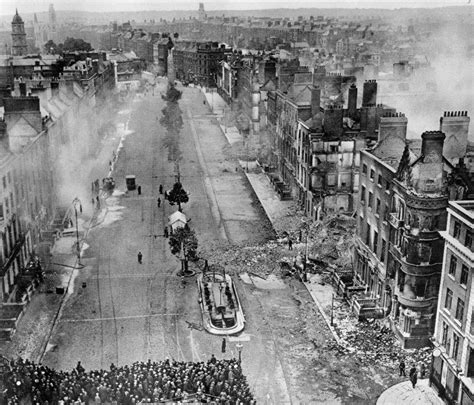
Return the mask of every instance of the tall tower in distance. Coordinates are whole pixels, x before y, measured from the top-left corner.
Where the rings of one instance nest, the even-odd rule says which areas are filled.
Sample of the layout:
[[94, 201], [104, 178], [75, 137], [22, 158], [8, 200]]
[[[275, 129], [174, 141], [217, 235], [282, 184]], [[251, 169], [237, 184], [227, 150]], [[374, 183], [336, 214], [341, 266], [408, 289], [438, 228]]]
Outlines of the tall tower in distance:
[[27, 54], [27, 45], [26, 36], [23, 19], [19, 15], [17, 9], [12, 21], [12, 56], [22, 56]]
[[199, 3], [198, 18], [200, 21], [204, 21], [206, 18], [206, 14], [204, 8], [204, 3]]
[[48, 17], [50, 30], [54, 32], [55, 32], [57, 27], [56, 26], [57, 23], [56, 18], [56, 14], [54, 9], [54, 5], [51, 3], [49, 6]]
[[55, 6], [51, 3], [49, 6], [48, 17], [48, 40], [51, 40], [56, 43], [58, 42], [57, 25], [56, 13], [54, 7]]

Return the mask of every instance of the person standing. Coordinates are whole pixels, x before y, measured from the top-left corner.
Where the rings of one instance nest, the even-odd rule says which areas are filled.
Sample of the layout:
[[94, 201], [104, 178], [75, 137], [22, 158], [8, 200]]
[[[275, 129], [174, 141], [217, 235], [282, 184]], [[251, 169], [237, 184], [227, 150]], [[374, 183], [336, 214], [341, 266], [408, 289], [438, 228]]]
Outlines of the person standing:
[[222, 353], [225, 353], [226, 351], [226, 341], [225, 336], [222, 340]]
[[138, 191], [138, 195], [141, 195], [141, 192], [142, 190], [140, 185], [138, 185], [137, 190]]
[[400, 378], [402, 376], [406, 377], [406, 371], [405, 373], [406, 368], [405, 361], [404, 363], [403, 358], [400, 362], [399, 367], [399, 374]]
[[415, 388], [417, 381], [418, 376], [417, 375], [417, 370], [415, 365], [413, 364], [412, 368], [410, 370], [409, 377], [412, 384], [413, 388]]
[[142, 255], [141, 251], [139, 251], [137, 257], [138, 259], [138, 263], [141, 264], [142, 264], [142, 259], [143, 255]]
[[157, 201], [158, 209], [161, 205], [161, 199], [159, 198], [158, 197]]
[[159, 189], [159, 193], [162, 194], [163, 194], [163, 187], [160, 183]]
[[293, 250], [293, 243], [291, 239], [289, 239], [288, 242], [288, 246], [289, 250]]

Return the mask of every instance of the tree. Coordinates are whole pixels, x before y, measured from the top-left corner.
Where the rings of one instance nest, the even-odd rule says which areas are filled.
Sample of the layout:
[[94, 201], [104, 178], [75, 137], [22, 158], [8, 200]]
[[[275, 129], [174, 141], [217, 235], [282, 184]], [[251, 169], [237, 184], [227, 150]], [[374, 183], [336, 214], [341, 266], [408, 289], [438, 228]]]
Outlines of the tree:
[[169, 238], [169, 244], [172, 254], [179, 255], [183, 251], [184, 259], [187, 260], [187, 259], [194, 260], [197, 258], [196, 254], [198, 246], [198, 241], [194, 230], [191, 229], [187, 226], [181, 227], [172, 232]]
[[62, 51], [57, 44], [53, 43], [55, 42], [51, 40], [47, 40], [49, 41], [44, 44], [44, 48], [47, 53], [54, 54], [60, 54]]
[[92, 47], [90, 43], [86, 42], [82, 39], [70, 38], [69, 37], [64, 41], [63, 50], [64, 51], [88, 51], [92, 50]]
[[168, 196], [168, 200], [170, 204], [171, 205], [178, 204], [178, 208], [180, 212], [181, 210], [181, 204], [186, 203], [189, 201], [189, 197], [187, 192], [184, 189], [181, 183], [180, 182], [176, 182], [173, 186], [172, 190], [169, 192]]

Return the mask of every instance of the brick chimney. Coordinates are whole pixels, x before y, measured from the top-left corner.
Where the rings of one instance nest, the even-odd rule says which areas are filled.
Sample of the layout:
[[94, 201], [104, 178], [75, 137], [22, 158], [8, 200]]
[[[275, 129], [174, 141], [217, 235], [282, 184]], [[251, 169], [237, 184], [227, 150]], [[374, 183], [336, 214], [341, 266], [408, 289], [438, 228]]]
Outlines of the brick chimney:
[[443, 155], [443, 151], [445, 136], [444, 132], [438, 131], [427, 131], [422, 134], [422, 140], [421, 153], [423, 156], [423, 163], [437, 163], [442, 162]]
[[343, 108], [340, 106], [330, 106], [324, 110], [324, 119], [323, 123], [325, 135], [332, 137], [340, 137], [343, 133]]
[[386, 112], [380, 119], [379, 125], [378, 142], [382, 142], [389, 137], [396, 137], [402, 139], [405, 143], [407, 131], [407, 125], [408, 121], [404, 114], [397, 112], [396, 113]]
[[443, 149], [445, 137], [444, 133], [440, 131], [427, 131], [422, 134], [422, 146], [421, 148], [422, 158], [413, 170], [414, 176], [413, 186], [418, 193], [427, 194], [443, 194], [447, 193], [446, 180], [446, 174], [443, 168], [444, 164], [443, 159]]
[[318, 87], [313, 86], [311, 90], [311, 115], [313, 116], [320, 112], [320, 107], [321, 89]]
[[366, 107], [368, 106], [375, 105], [376, 104], [377, 94], [377, 84], [376, 80], [366, 80], [363, 85], [362, 103], [362, 107]]
[[443, 153], [444, 157], [451, 161], [451, 163], [456, 164], [460, 159], [464, 158], [467, 152], [468, 135], [470, 119], [468, 115], [467, 111], [449, 111], [444, 113], [440, 120], [440, 129], [446, 136]]
[[355, 84], [353, 84], [349, 87], [348, 94], [348, 116], [353, 119], [355, 118], [357, 111], [357, 98], [358, 92], [357, 88]]

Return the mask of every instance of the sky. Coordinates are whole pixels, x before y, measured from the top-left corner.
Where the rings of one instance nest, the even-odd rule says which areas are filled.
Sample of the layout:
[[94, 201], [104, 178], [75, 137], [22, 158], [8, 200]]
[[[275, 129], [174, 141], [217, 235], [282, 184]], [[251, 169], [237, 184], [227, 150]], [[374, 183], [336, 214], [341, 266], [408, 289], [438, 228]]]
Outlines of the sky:
[[175, 0], [171, 1], [157, 0], [71, 0], [0, 0], [0, 14], [10, 14], [16, 8], [30, 12], [36, 12], [47, 11], [49, 4], [53, 3], [56, 10], [84, 10], [101, 12], [106, 11], [168, 10], [194, 10], [198, 8], [199, 1], [203, 2], [206, 10], [232, 10], [276, 8], [312, 8], [316, 7], [329, 8], [386, 8], [391, 9], [403, 7], [437, 7], [451, 5], [465, 5], [474, 0], [396, 0], [361, 1], [355, 0], [339, 0], [335, 1], [319, 0], [291, 0], [262, 0], [250, 1], [244, 0], [240, 1], [236, 0], [215, 0], [211, 1], [199, 0], [194, 1], [186, 0]]

